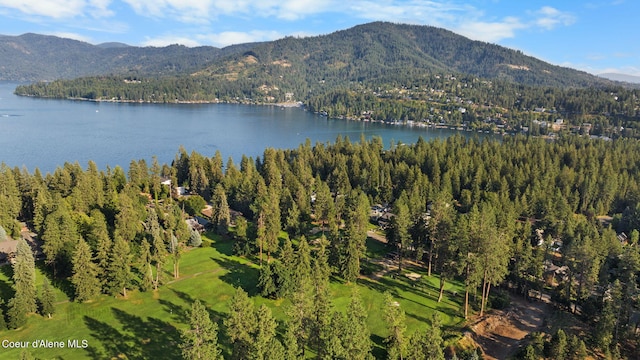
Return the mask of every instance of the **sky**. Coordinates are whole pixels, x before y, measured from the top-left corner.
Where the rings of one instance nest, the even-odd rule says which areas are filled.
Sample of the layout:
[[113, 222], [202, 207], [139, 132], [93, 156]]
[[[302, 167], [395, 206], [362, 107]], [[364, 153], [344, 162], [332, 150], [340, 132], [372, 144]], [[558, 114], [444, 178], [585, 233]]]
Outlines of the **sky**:
[[97, 44], [105, 42], [120, 42], [137, 46], [163, 46], [173, 44], [192, 46], [210, 45], [218, 47], [247, 42], [274, 40], [286, 36], [312, 36], [325, 34], [374, 21], [386, 21], [442, 27], [472, 39], [503, 45], [554, 64], [570, 67], [596, 74], [614, 72], [640, 76], [640, 42], [637, 38], [640, 0], [589, 0], [585, 1], [517, 0], [285, 0], [0, 0], [0, 35], [19, 35], [28, 32], [60, 36]]

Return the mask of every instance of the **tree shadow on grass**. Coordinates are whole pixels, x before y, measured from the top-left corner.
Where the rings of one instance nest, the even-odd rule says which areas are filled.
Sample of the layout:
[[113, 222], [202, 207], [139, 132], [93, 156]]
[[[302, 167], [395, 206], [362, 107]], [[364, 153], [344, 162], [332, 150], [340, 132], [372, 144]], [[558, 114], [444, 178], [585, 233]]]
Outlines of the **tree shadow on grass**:
[[159, 299], [158, 302], [164, 307], [166, 312], [170, 314], [172, 319], [177, 322], [185, 322], [188, 318], [188, 313], [186, 308], [164, 299]]
[[46, 276], [50, 283], [52, 285], [62, 291], [70, 300], [75, 298], [75, 289], [69, 278], [54, 278], [53, 271], [50, 267], [46, 265], [44, 261], [36, 261], [36, 267]]
[[170, 358], [179, 358], [181, 355], [179, 349], [180, 339], [180, 335], [177, 329], [172, 325], [156, 318], [148, 317], [146, 320], [136, 315], [133, 315], [119, 309], [112, 308], [115, 318], [123, 325], [123, 330], [129, 333], [134, 342], [136, 349], [140, 352], [141, 358], [155, 359]]
[[251, 297], [258, 295], [258, 287], [259, 269], [246, 264], [242, 264], [236, 261], [225, 259], [211, 259], [215, 261], [222, 267], [227, 270], [227, 273], [219, 277], [223, 281], [235, 287], [241, 287]]
[[377, 359], [382, 359], [386, 358], [386, 354], [387, 354], [386, 350], [385, 339], [379, 335], [373, 334], [370, 337], [373, 343], [372, 350], [372, 355]]
[[133, 347], [132, 343], [134, 339], [122, 333], [110, 325], [106, 323], [90, 317], [86, 316], [84, 318], [85, 323], [91, 332], [92, 337], [99, 340], [101, 342], [103, 351], [97, 347], [92, 345], [86, 349], [91, 357], [95, 359], [98, 358], [120, 358], [123, 354], [128, 358], [141, 358], [141, 353]]
[[206, 235], [211, 241], [211, 247], [215, 249], [220, 253], [227, 256], [234, 256], [233, 249], [233, 244], [234, 240], [231, 237], [218, 235], [212, 232], [207, 232]]

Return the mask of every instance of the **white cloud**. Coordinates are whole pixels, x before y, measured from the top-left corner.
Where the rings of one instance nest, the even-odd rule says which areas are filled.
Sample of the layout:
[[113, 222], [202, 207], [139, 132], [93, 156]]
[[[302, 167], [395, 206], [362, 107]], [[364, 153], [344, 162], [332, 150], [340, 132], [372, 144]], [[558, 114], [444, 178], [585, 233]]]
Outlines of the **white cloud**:
[[574, 23], [576, 20], [574, 16], [568, 13], [560, 11], [552, 7], [548, 6], [544, 6], [536, 12], [535, 26], [536, 25], [547, 30], [551, 30], [560, 25], [568, 26]]
[[536, 11], [527, 13], [528, 18], [524, 19], [516, 17], [506, 17], [498, 21], [487, 22], [482, 20], [484, 14], [480, 13], [475, 17], [471, 17], [466, 21], [461, 21], [456, 25], [454, 25], [453, 30], [472, 39], [490, 42], [498, 42], [503, 39], [516, 37], [517, 31], [529, 29], [533, 29], [552, 30], [559, 26], [568, 26], [572, 24], [576, 21], [575, 17], [569, 13], [561, 11], [549, 6], [545, 6]]
[[90, 43], [92, 43], [92, 39], [89, 37], [80, 34], [69, 32], [48, 32], [50, 33], [46, 33], [46, 34], [55, 36], [63, 38], [71, 39], [85, 42]]
[[[211, 15], [213, 0], [122, 0], [126, 3], [139, 15], [157, 18], [172, 18], [187, 23], [201, 23], [206, 22]], [[229, 3], [234, 3], [230, 1]]]
[[228, 31], [212, 34], [197, 35], [197, 38], [203, 42], [209, 44], [219, 47], [222, 47], [235, 44], [239, 44], [253, 42], [257, 42], [275, 40], [284, 37], [283, 34], [276, 31], [268, 31], [254, 30], [252, 31], [244, 32]]
[[463, 18], [471, 15], [475, 16], [478, 10], [469, 5], [462, 5], [447, 1], [430, 1], [420, 0], [400, 1], [396, 0], [378, 1], [359, 0], [351, 3], [347, 10], [359, 17], [372, 20], [384, 20], [398, 22], [406, 22], [419, 24], [424, 23], [440, 26], [454, 22], [459, 18]]
[[0, 7], [16, 10], [24, 14], [48, 17], [56, 19], [72, 18], [78, 16], [89, 14], [93, 17], [106, 17], [114, 14], [108, 8], [111, 0], [0, 0]]
[[162, 47], [174, 44], [184, 45], [190, 47], [205, 45], [210, 45], [218, 47], [222, 47], [230, 45], [254, 42], [276, 40], [285, 36], [277, 31], [268, 31], [254, 30], [245, 32], [227, 31], [218, 33], [198, 34], [192, 36], [182, 35], [167, 35], [151, 38], [147, 38], [142, 44], [142, 46], [149, 46]]
[[315, 14], [330, 10], [339, 2], [335, 0], [287, 0], [283, 1], [273, 0], [238, 0], [234, 1], [224, 0], [123, 0], [139, 15], [161, 18], [171, 17], [185, 23], [206, 23], [221, 15], [246, 15], [262, 17], [275, 17], [286, 20], [297, 20]]
[[153, 38], [148, 38], [140, 45], [144, 46], [163, 47], [176, 44], [192, 47], [201, 45], [195, 40], [191, 38], [171, 35], [163, 36]]
[[471, 39], [494, 43], [506, 38], [514, 38], [517, 30], [526, 29], [528, 25], [521, 22], [518, 18], [512, 17], [508, 17], [499, 22], [489, 22], [475, 21], [461, 24], [455, 31]]

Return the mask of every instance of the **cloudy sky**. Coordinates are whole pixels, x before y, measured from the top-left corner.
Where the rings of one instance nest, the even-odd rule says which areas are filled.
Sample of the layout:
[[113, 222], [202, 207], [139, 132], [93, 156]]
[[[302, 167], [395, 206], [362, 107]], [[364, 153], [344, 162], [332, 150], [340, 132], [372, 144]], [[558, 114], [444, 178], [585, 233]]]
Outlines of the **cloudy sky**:
[[637, 38], [640, 3], [636, 0], [547, 1], [531, 0], [477, 0], [473, 1], [453, 0], [0, 0], [0, 34], [17, 35], [28, 32], [56, 35], [85, 41], [95, 44], [114, 41], [140, 46], [161, 46], [178, 43], [189, 46], [211, 45], [220, 47], [237, 43], [272, 40], [288, 35], [310, 36], [330, 33], [364, 23], [378, 20], [443, 27], [470, 38], [507, 46], [552, 63], [580, 69], [593, 73], [613, 72], [640, 75], [640, 42]]

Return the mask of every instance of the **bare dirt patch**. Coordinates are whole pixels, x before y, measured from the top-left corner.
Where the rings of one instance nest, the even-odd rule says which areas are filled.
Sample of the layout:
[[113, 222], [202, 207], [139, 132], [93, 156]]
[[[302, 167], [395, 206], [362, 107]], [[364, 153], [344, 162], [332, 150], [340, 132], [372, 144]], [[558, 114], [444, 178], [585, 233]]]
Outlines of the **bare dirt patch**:
[[473, 332], [472, 336], [475, 341], [482, 349], [485, 355], [484, 359], [505, 359], [510, 357], [516, 352], [524, 338], [530, 333], [543, 330], [545, 318], [550, 313], [551, 309], [549, 304], [538, 301], [529, 302], [521, 298], [511, 297], [511, 304], [507, 309], [501, 310], [495, 310], [491, 312], [471, 325]]

